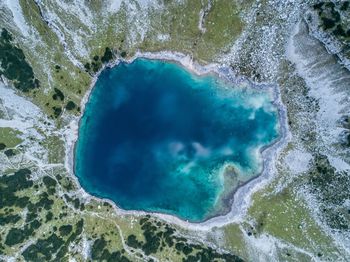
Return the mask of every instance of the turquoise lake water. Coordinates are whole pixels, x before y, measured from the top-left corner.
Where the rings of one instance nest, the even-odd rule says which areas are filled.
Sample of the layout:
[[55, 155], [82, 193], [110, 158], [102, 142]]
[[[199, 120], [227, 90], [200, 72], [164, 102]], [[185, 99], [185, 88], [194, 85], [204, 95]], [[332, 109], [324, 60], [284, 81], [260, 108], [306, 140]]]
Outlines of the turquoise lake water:
[[99, 77], [92, 92], [80, 123], [79, 136], [75, 150], [75, 172], [83, 188], [88, 192], [96, 196], [111, 199], [120, 207], [127, 210], [139, 210], [171, 214], [190, 221], [201, 221], [227, 210], [233, 191], [241, 184], [258, 175], [262, 168], [262, 162], [259, 151], [262, 147], [272, 143], [278, 136], [278, 113], [267, 93], [251, 88], [235, 86], [226, 82], [214, 75], [198, 76], [186, 70], [178, 64], [157, 60], [137, 59], [131, 63], [122, 63], [112, 68], [105, 69]]

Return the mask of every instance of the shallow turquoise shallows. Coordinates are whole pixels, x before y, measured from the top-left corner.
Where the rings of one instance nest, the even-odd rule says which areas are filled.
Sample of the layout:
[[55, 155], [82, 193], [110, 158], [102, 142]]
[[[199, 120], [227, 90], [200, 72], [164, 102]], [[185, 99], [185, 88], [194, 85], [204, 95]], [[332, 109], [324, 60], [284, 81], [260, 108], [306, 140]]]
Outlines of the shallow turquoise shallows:
[[193, 74], [177, 64], [158, 60], [137, 59], [131, 63], [121, 63], [113, 68], [104, 70], [99, 77], [93, 90], [80, 123], [79, 134], [75, 155], [75, 172], [81, 184], [86, 191], [96, 196], [111, 199], [120, 207], [127, 210], [139, 210], [171, 214], [187, 220], [198, 222], [227, 211], [234, 191], [240, 185], [258, 175], [262, 168], [260, 150], [278, 138], [278, 110], [272, 105], [270, 95], [252, 88], [233, 86], [214, 75], [198, 76]]

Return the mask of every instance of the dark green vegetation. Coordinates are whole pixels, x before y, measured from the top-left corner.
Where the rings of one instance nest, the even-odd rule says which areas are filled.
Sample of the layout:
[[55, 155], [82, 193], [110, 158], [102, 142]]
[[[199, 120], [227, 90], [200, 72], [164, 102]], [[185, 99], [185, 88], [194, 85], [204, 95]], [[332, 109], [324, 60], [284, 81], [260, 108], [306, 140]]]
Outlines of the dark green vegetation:
[[7, 235], [5, 240], [5, 244], [9, 246], [13, 246], [23, 242], [25, 240], [32, 236], [35, 230], [39, 228], [41, 225], [41, 224], [38, 220], [34, 220], [24, 226], [24, 228], [11, 228]]
[[61, 236], [59, 236], [55, 233], [51, 234], [48, 238], [41, 238], [37, 240], [37, 242], [29, 246], [22, 254], [26, 261], [45, 261], [61, 259], [67, 254], [69, 245], [78, 239], [82, 232], [84, 223], [81, 219], [75, 226], [75, 230], [73, 233], [72, 230], [73, 226], [69, 225], [60, 226], [59, 231]]
[[2, 143], [0, 143], [0, 150], [4, 150], [6, 148], [6, 144]]
[[56, 118], [57, 118], [61, 115], [62, 111], [62, 108], [57, 106], [53, 106], [52, 108], [53, 112], [53, 116]]
[[126, 257], [122, 255], [123, 251], [125, 250], [119, 251], [112, 251], [114, 252], [109, 251], [108, 247], [107, 246], [107, 241], [106, 241], [103, 236], [102, 238], [98, 239], [95, 240], [92, 246], [91, 251], [91, 259], [94, 261], [104, 261], [111, 262], [115, 261], [126, 262], [131, 261]]
[[[340, 6], [338, 3], [337, 7], [333, 2], [322, 2], [314, 5], [314, 9], [317, 10], [322, 22], [322, 25], [323, 29], [327, 30], [331, 29], [331, 30], [335, 35], [339, 35], [345, 37], [347, 36], [347, 34], [343, 28], [341, 18], [341, 16], [339, 12], [339, 9], [347, 9], [347, 7], [346, 3], [348, 4], [348, 2], [345, 2]], [[349, 33], [348, 37], [349, 35], [350, 37], [350, 31]]]
[[[59, 104], [52, 107], [53, 115], [56, 119], [57, 118], [61, 115], [63, 111], [63, 107], [62, 106], [64, 105], [65, 99], [66, 98], [64, 94], [60, 89], [56, 88], [54, 88], [54, 92], [52, 95], [52, 99], [57, 102], [59, 102]], [[76, 105], [73, 101], [69, 100], [64, 107], [65, 109], [70, 111], [76, 109], [77, 109], [78, 113], [80, 110], [80, 108], [76, 106]], [[56, 65], [56, 69], [58, 68]]]
[[350, 197], [350, 193], [349, 189], [350, 183], [350, 175], [346, 172], [337, 172], [330, 164], [326, 156], [321, 155], [317, 155], [315, 162], [315, 166], [309, 173], [308, 178], [312, 193], [320, 200], [321, 206], [320, 210], [326, 222], [332, 229], [339, 230], [350, 230], [350, 209], [346, 206], [346, 202]]
[[70, 234], [72, 230], [72, 226], [70, 225], [63, 225], [59, 227], [59, 231], [61, 236], [66, 236]]
[[69, 101], [66, 106], [65, 108], [68, 110], [72, 110], [76, 108], [76, 104], [72, 101]]
[[103, 55], [100, 57], [97, 55], [94, 56], [92, 60], [84, 65], [85, 71], [89, 73], [90, 75], [94, 75], [96, 73], [101, 69], [103, 64], [107, 64], [109, 62], [115, 57], [116, 53], [116, 51], [112, 51], [109, 47], [106, 47]]
[[207, 262], [216, 261], [243, 261], [242, 259], [235, 255], [224, 253], [219, 253], [212, 248], [194, 243], [190, 243], [186, 238], [180, 236], [179, 233], [168, 225], [158, 221], [158, 222], [150, 218], [150, 215], [140, 220], [141, 227], [145, 241], [139, 241], [135, 235], [129, 235], [126, 242], [128, 246], [137, 249], [142, 249], [146, 255], [154, 254], [166, 248], [175, 248], [178, 254], [183, 254], [184, 256], [183, 261], [209, 261]]
[[[4, 244], [0, 244], [0, 254], [5, 246], [12, 247], [18, 245], [22, 245], [33, 239], [44, 223], [61, 218], [65, 216], [67, 207], [64, 206], [58, 215], [54, 215], [53, 205], [59, 200], [55, 194], [58, 183], [56, 179], [46, 176], [34, 182], [30, 178], [32, 171], [26, 168], [19, 170], [12, 174], [0, 176], [0, 225], [4, 228], [9, 225], [8, 230], [2, 230], [0, 238]], [[24, 249], [22, 255], [26, 261], [48, 261], [55, 258], [62, 258], [67, 255], [69, 245], [78, 239], [82, 232], [84, 223], [82, 219], [74, 224], [64, 224], [59, 227], [57, 232], [48, 231], [48, 236], [44, 234], [35, 242]], [[36, 197], [32, 190], [38, 192]], [[64, 182], [61, 177], [58, 181]]]
[[28, 92], [40, 86], [39, 80], [34, 77], [33, 69], [28, 63], [22, 50], [15, 45], [13, 41], [13, 37], [11, 35], [7, 30], [3, 28], [1, 33], [0, 44], [0, 50], [1, 48], [0, 57], [0, 77], [2, 75], [12, 82], [16, 88], [24, 92]]
[[54, 92], [55, 92], [52, 96], [53, 99], [56, 100], [64, 101], [65, 96], [64, 95], [62, 91], [57, 88], [54, 88]]
[[48, 176], [44, 176], [43, 178], [43, 182], [45, 185], [47, 189], [49, 194], [54, 194], [56, 192], [55, 188], [57, 183], [54, 179]]
[[113, 54], [110, 48], [108, 47], [106, 47], [104, 55], [101, 58], [101, 62], [103, 63], [107, 63], [113, 59]]
[[54, 233], [49, 237], [45, 239], [39, 239], [36, 243], [29, 246], [22, 254], [24, 258], [28, 261], [40, 261], [38, 260], [46, 261], [50, 260], [54, 254], [56, 254], [57, 250], [63, 245], [64, 241]]
[[28, 169], [20, 169], [12, 175], [5, 175], [1, 176], [0, 181], [0, 209], [7, 207], [14, 207], [12, 206], [23, 208], [29, 203], [29, 197], [17, 197], [14, 192], [26, 189], [33, 186], [33, 182], [27, 178], [32, 172]]
[[320, 18], [322, 28], [325, 32], [330, 33], [334, 37], [340, 41], [344, 46], [342, 51], [346, 57], [350, 58], [350, 26], [349, 22], [350, 14], [350, 1], [341, 1], [337, 2], [321, 2], [312, 6], [317, 12]]
[[10, 223], [15, 223], [21, 219], [21, 217], [17, 214], [13, 215], [9, 214], [11, 215], [6, 215], [6, 213], [0, 213], [0, 226], [3, 226]]
[[[63, 102], [65, 98], [65, 97], [62, 91], [57, 88], [54, 88], [54, 94], [52, 96], [53, 100], [59, 101]], [[53, 116], [56, 118], [57, 118], [61, 115], [62, 111], [62, 107], [60, 106], [53, 106], [52, 108], [53, 112]]]
[[343, 134], [343, 139], [342, 144], [346, 146], [350, 147], [350, 116], [343, 116], [340, 122], [343, 128], [347, 129]]
[[[75, 188], [72, 182], [61, 175], [51, 176], [46, 175], [34, 181], [30, 178], [34, 171], [24, 168], [10, 174], [0, 176], [0, 226], [2, 230], [0, 234], [0, 254], [7, 250], [22, 248], [21, 255], [25, 261], [68, 261], [68, 255], [74, 252], [70, 248], [81, 244], [82, 236], [86, 222], [84, 218], [76, 219], [77, 212], [85, 210], [84, 204], [78, 199], [67, 194], [60, 197], [57, 193], [59, 187], [63, 187], [67, 192]], [[129, 235], [126, 241], [130, 247], [142, 249], [146, 255], [154, 254], [168, 248], [174, 250], [184, 257], [183, 261], [243, 261], [238, 257], [232, 254], [220, 253], [209, 247], [196, 243], [189, 243], [187, 239], [180, 236], [176, 230], [165, 223], [157, 221], [146, 215], [140, 222], [145, 241], [140, 241], [133, 235]], [[107, 235], [119, 235], [116, 228], [106, 233], [95, 233], [88, 236], [91, 243], [90, 260], [95, 261], [132, 261], [123, 249], [114, 248]], [[106, 202], [103, 206], [109, 206]]]
[[4, 151], [4, 153], [7, 157], [11, 157], [17, 154], [15, 152], [13, 149], [8, 149]]

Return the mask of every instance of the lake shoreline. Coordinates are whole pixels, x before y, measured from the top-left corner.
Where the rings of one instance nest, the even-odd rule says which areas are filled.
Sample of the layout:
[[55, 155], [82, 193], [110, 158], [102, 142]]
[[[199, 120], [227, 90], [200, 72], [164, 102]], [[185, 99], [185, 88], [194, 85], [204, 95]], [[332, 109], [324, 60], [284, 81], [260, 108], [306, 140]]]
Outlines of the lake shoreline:
[[[279, 151], [284, 147], [289, 136], [289, 132], [287, 124], [287, 119], [286, 110], [282, 102], [278, 87], [277, 85], [256, 84], [243, 77], [237, 77], [234, 73], [231, 68], [217, 64], [210, 64], [202, 66], [195, 62], [188, 56], [179, 53], [167, 52], [161, 52], [157, 53], [138, 53], [130, 59], [124, 60], [119, 59], [104, 66], [93, 78], [89, 88], [82, 100], [81, 105], [81, 115], [72, 120], [69, 124], [65, 132], [66, 140], [66, 157], [65, 165], [70, 174], [79, 187], [79, 192], [83, 197], [108, 202], [113, 206], [117, 214], [126, 215], [133, 215], [137, 216], [149, 214], [171, 223], [177, 224], [184, 227], [198, 229], [224, 225], [236, 221], [245, 213], [250, 202], [250, 197], [257, 189], [262, 187], [272, 176], [274, 169], [274, 161]], [[117, 65], [121, 62], [131, 63], [138, 58], [161, 60], [177, 63], [196, 75], [202, 76], [208, 74], [216, 74], [219, 78], [227, 81], [232, 84], [238, 84], [271, 93], [273, 97], [273, 105], [277, 107], [279, 130], [279, 137], [273, 141], [270, 145], [261, 148], [260, 152], [262, 160], [262, 172], [255, 177], [243, 183], [230, 193], [230, 198], [224, 199], [226, 207], [224, 212], [209, 216], [204, 221], [194, 222], [184, 220], [174, 215], [162, 213], [133, 210], [125, 210], [117, 206], [115, 202], [111, 200], [94, 196], [89, 194], [82, 188], [78, 178], [75, 174], [75, 157], [78, 134], [81, 119], [87, 103], [97, 80], [102, 71], [108, 67], [113, 67]]]

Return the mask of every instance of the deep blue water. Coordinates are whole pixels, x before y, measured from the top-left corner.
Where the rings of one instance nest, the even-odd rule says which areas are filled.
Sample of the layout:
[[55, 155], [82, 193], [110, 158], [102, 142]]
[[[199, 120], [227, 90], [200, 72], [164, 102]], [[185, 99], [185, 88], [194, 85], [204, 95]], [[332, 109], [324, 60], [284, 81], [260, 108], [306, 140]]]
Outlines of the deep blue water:
[[105, 69], [99, 77], [93, 90], [81, 121], [76, 151], [75, 171], [81, 184], [85, 190], [97, 196], [111, 199], [123, 209], [153, 211], [171, 214], [193, 221], [200, 221], [219, 212], [221, 203], [220, 197], [224, 189], [225, 181], [222, 170], [224, 164], [234, 164], [239, 171], [239, 180], [246, 181], [257, 175], [261, 170], [261, 160], [256, 153], [261, 147], [270, 143], [278, 136], [277, 125], [277, 111], [271, 104], [269, 96], [256, 90], [231, 86], [214, 76], [196, 76], [175, 63], [156, 60], [137, 59], [132, 63], [122, 63], [110, 69]]

